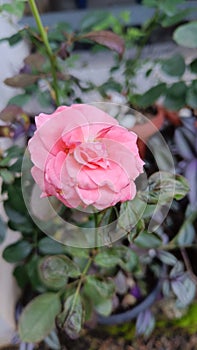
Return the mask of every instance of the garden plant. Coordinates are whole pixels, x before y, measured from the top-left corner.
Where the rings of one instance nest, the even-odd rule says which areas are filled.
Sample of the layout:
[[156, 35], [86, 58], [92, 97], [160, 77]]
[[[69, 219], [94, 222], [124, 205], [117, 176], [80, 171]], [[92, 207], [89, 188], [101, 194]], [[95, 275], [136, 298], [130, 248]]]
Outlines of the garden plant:
[[[144, 0], [144, 5], [154, 7], [154, 15], [140, 28], [128, 27], [130, 13], [122, 13], [119, 19], [102, 12], [83, 18], [80, 32], [74, 33], [67, 23], [57, 24], [56, 28], [44, 28], [34, 0], [28, 2], [36, 23], [37, 28], [25, 27], [9, 38], [4, 38], [12, 45], [21, 40], [26, 40], [31, 46], [31, 53], [24, 61], [24, 66], [18, 74], [5, 80], [6, 85], [23, 88], [23, 92], [11, 99], [8, 105], [0, 114], [3, 123], [0, 127], [0, 136], [13, 138], [13, 146], [1, 152], [0, 165], [0, 174], [2, 181], [1, 196], [8, 222], [0, 221], [0, 241], [4, 240], [8, 228], [20, 232], [20, 239], [5, 248], [2, 256], [7, 262], [15, 264], [13, 275], [22, 291], [22, 295], [16, 306], [16, 321], [20, 342], [38, 344], [43, 341], [52, 349], [75, 349], [78, 343], [85, 341], [89, 329], [110, 326], [135, 321], [131, 334], [150, 336], [155, 326], [161, 327], [169, 322], [174, 325], [191, 327], [195, 332], [197, 325], [197, 320], [192, 318], [196, 307], [195, 299], [197, 278], [195, 269], [197, 202], [197, 153], [196, 130], [197, 86], [196, 82], [197, 58], [187, 63], [180, 53], [150, 62], [146, 72], [147, 79], [152, 73], [153, 67], [157, 63], [163, 72], [174, 80], [168, 83], [160, 78], [155, 85], [142, 94], [136, 89], [135, 78], [140, 66], [144, 65], [143, 50], [156, 28], [176, 26], [173, 37], [178, 44], [196, 48], [197, 21], [182, 24], [191, 9], [178, 7], [185, 1], [168, 1]], [[105, 83], [99, 86], [89, 81], [82, 81], [70, 72], [70, 67], [81, 59], [74, 53], [79, 44], [94, 53], [100, 50], [110, 50], [115, 59]], [[16, 0], [11, 4], [1, 5], [1, 11], [22, 14], [26, 0]], [[149, 117], [148, 107], [154, 112], [165, 110], [168, 116], [172, 109], [177, 118]], [[84, 103], [83, 98], [94, 90], [100, 100]], [[33, 100], [39, 113], [29, 112], [28, 104]], [[114, 104], [112, 98], [114, 93], [121, 97], [122, 104]], [[188, 83], [183, 78], [187, 70], [193, 75]], [[128, 130], [125, 126], [129, 117], [135, 122]], [[123, 72], [121, 81], [116, 80], [117, 70]], [[129, 47], [135, 48], [135, 56], [129, 57]], [[17, 146], [18, 138], [23, 138], [24, 147]], [[155, 103], [162, 96], [163, 107]]]

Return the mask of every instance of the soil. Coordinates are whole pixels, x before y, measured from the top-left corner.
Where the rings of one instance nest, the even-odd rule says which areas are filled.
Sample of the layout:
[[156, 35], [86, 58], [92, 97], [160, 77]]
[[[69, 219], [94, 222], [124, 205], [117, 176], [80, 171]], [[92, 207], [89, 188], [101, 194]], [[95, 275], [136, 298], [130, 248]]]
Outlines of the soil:
[[[105, 340], [101, 340], [101, 338], [90, 336], [85, 340], [89, 343], [89, 347], [81, 342], [81, 346], [74, 346], [68, 349], [69, 350], [197, 350], [197, 334], [193, 335], [190, 335], [181, 329], [177, 330], [175, 334], [164, 334], [164, 329], [160, 335], [158, 332], [152, 335], [149, 340], [145, 340], [139, 337], [132, 341], [126, 341], [122, 338], [115, 338], [109, 337]], [[68, 350], [65, 346], [65, 348], [61, 350]]]
[[[168, 330], [163, 329], [155, 332], [148, 340], [145, 340], [141, 337], [137, 337], [136, 339], [129, 341], [125, 341], [123, 337], [114, 337], [107, 335], [97, 333], [93, 332], [92, 334], [90, 333], [84, 338], [73, 341], [67, 346], [62, 346], [60, 350], [197, 350], [197, 334], [190, 334], [182, 329], [177, 329], [176, 331], [167, 329]], [[26, 348], [25, 344], [21, 344], [22, 347], [18, 346], [9, 346], [0, 348], [0, 350], [19, 350], [23, 349], [28, 350], [28, 345]], [[36, 346], [33, 350], [51, 350], [43, 344], [42, 345]]]

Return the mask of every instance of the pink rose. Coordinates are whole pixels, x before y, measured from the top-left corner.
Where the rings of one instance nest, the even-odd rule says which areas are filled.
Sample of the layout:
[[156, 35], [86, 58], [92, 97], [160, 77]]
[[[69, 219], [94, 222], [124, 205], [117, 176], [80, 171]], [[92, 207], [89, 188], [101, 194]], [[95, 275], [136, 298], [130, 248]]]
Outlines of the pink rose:
[[52, 115], [41, 114], [35, 118], [37, 130], [29, 142], [29, 150], [31, 155], [31, 159], [34, 164], [32, 171], [33, 178], [42, 190], [42, 196], [55, 196], [67, 206], [73, 208], [80, 206], [85, 207], [92, 205], [100, 210], [114, 205], [118, 202], [122, 202], [133, 199], [136, 193], [136, 187], [134, 181], [139, 174], [143, 172], [143, 166], [144, 162], [140, 159], [136, 143], [137, 135], [120, 126], [116, 120], [101, 110], [91, 105], [77, 104], [69, 107], [65, 106], [59, 107]]

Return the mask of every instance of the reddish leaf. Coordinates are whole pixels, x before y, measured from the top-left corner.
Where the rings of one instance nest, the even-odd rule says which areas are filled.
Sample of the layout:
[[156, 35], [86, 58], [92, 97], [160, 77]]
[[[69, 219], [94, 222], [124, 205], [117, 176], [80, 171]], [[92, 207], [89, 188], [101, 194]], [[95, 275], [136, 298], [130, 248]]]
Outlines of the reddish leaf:
[[14, 87], [18, 87], [23, 88], [30, 85], [34, 84], [39, 78], [39, 76], [37, 75], [23, 74], [19, 74], [9, 78], [5, 79], [4, 82], [6, 85]]
[[23, 113], [23, 109], [22, 111], [21, 107], [14, 105], [8, 105], [7, 107], [3, 109], [0, 113], [0, 119], [6, 122], [13, 122], [16, 118], [19, 115]]
[[158, 108], [158, 111], [156, 116], [152, 118], [144, 124], [139, 124], [134, 126], [132, 129], [138, 136], [138, 144], [140, 155], [142, 158], [143, 159], [145, 155], [146, 145], [146, 141], [153, 135], [157, 132], [159, 131], [159, 130], [162, 126], [165, 118], [165, 114], [163, 108]]
[[36, 70], [41, 71], [42, 69], [43, 64], [46, 62], [46, 58], [42, 55], [39, 53], [33, 53], [35, 54], [31, 54], [24, 59], [24, 63], [31, 67], [31, 68]]
[[83, 38], [89, 39], [90, 40], [107, 47], [110, 49], [115, 51], [119, 53], [120, 56], [122, 56], [124, 52], [125, 46], [124, 41], [121, 37], [114, 33], [110, 31], [107, 31], [103, 30], [101, 31], [93, 31], [83, 35]]

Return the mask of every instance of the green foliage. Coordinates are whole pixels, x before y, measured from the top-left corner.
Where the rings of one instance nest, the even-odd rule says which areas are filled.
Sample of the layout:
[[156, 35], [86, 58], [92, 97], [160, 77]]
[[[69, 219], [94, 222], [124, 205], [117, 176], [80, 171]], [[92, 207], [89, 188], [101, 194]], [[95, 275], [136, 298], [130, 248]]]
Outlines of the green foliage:
[[147, 200], [147, 203], [151, 204], [155, 204], [164, 205], [169, 202], [170, 202], [174, 199], [179, 200], [183, 198], [189, 192], [189, 187], [188, 183], [184, 177], [180, 175], [176, 175], [166, 172], [160, 171], [162, 172], [157, 172], [150, 176], [148, 180], [148, 191], [140, 192], [141, 198]]
[[83, 321], [83, 316], [84, 318], [82, 303], [81, 299], [79, 295], [78, 294], [77, 298], [75, 294], [71, 295], [70, 295], [64, 304], [64, 308], [62, 313], [58, 316], [57, 321], [58, 326], [62, 328], [65, 332], [71, 339], [75, 339], [79, 336], [81, 329]]
[[19, 334], [22, 341], [27, 342], [37, 342], [41, 340], [50, 333], [50, 331], [54, 328], [55, 322], [55, 318], [61, 310], [61, 305], [60, 300], [58, 295], [53, 293], [45, 293], [40, 295], [31, 301], [25, 308], [19, 321]]
[[26, 241], [22, 240], [17, 241], [17, 242], [10, 245], [6, 248], [5, 249], [3, 253], [3, 257], [7, 262], [14, 263], [19, 262], [23, 260], [29, 255], [32, 250], [32, 247], [30, 243]]
[[[191, 84], [187, 89], [186, 98], [186, 103], [192, 108], [196, 109], [197, 107], [197, 80], [193, 80]], [[194, 66], [193, 64], [193, 68], [194, 70]]]
[[156, 233], [142, 232], [134, 240], [134, 242], [137, 246], [145, 248], [158, 248], [162, 243], [161, 239]]
[[165, 93], [166, 89], [166, 84], [164, 83], [159, 83], [159, 84], [151, 88], [142, 95], [138, 95], [135, 97], [136, 101], [136, 104], [140, 107], [141, 107], [145, 108], [154, 104], [159, 97]]
[[47, 237], [43, 237], [38, 243], [38, 248], [41, 254], [47, 255], [56, 254], [63, 254], [65, 250], [65, 249], [64, 245], [56, 241], [51, 238]]
[[0, 169], [0, 176], [6, 185], [7, 184], [12, 184], [14, 181], [14, 174], [7, 169]]
[[8, 12], [10, 14], [14, 15], [20, 18], [21, 17], [22, 17], [25, 7], [25, 5], [24, 3], [26, 0], [25, 1], [21, 0], [13, 0], [12, 3], [5, 3], [1, 5], [0, 6], [0, 13], [1, 11]]
[[143, 0], [143, 4], [146, 6], [151, 7], [153, 7], [161, 11], [165, 14], [170, 17], [173, 16], [179, 12], [179, 8], [177, 6], [185, 1], [183, 0], [172, 0], [174, 1], [168, 0]]
[[188, 312], [183, 317], [179, 319], [174, 321], [173, 323], [178, 327], [185, 328], [187, 329], [189, 333], [195, 333], [197, 329], [197, 303], [195, 300], [190, 306]]
[[6, 224], [0, 216], [0, 243], [2, 243], [4, 241], [6, 234], [7, 229]]
[[102, 251], [97, 254], [94, 260], [96, 265], [107, 269], [108, 268], [112, 268], [118, 265], [124, 270], [129, 271], [133, 271], [137, 264], [137, 258], [136, 253], [131, 250], [130, 247], [120, 246], [122, 247], [118, 246], [116, 247], [108, 248], [104, 248]]
[[[121, 229], [125, 230], [125, 233], [129, 232], [136, 227], [137, 224], [141, 218], [142, 217], [147, 205], [145, 201], [144, 201], [137, 195], [132, 201], [128, 201], [126, 202], [121, 204], [120, 213], [118, 220], [118, 225]], [[133, 231], [132, 230], [132, 235], [135, 236], [137, 232]]]
[[163, 19], [161, 23], [163, 27], [167, 27], [175, 25], [184, 20], [194, 9], [189, 8], [191, 9], [187, 9], [181, 10], [179, 8], [179, 12], [174, 15], [170, 16], [168, 16], [166, 15]]
[[190, 64], [189, 66], [192, 72], [193, 73], [197, 73], [197, 58], [195, 58]]
[[170, 110], [178, 110], [184, 106], [186, 102], [186, 98], [187, 88], [186, 84], [184, 82], [180, 81], [171, 85], [167, 90], [165, 97], [164, 104], [164, 106]]
[[179, 230], [176, 236], [174, 237], [173, 242], [179, 246], [187, 246], [192, 244], [194, 240], [195, 236], [195, 228], [194, 228], [193, 224], [197, 216], [197, 212], [192, 212], [185, 220]]
[[52, 256], [44, 257], [41, 261], [39, 265], [39, 270], [41, 279], [45, 285], [51, 289], [55, 289], [57, 290], [65, 286], [69, 277], [75, 278], [79, 276], [80, 276], [80, 271], [78, 266], [71, 260], [67, 257], [62, 255], [54, 255], [56, 256]]
[[[14, 146], [0, 156], [0, 175], [2, 179], [2, 193], [4, 197], [4, 208], [9, 220], [6, 225], [0, 218], [0, 243], [4, 239], [7, 226], [22, 233], [22, 237], [17, 242], [7, 247], [2, 254], [6, 261], [17, 264], [13, 273], [21, 289], [28, 288], [35, 293], [42, 293], [28, 304], [22, 314], [19, 324], [20, 338], [25, 342], [40, 342], [57, 325], [59, 329], [72, 339], [79, 337], [85, 320], [90, 320], [93, 312], [106, 316], [114, 312], [114, 300], [118, 300], [120, 310], [124, 296], [119, 296], [115, 286], [115, 277], [119, 271], [129, 280], [134, 279], [143, 295], [144, 289], [140, 279], [144, 279], [147, 263], [157, 278], [162, 264], [167, 266], [165, 281], [182, 306], [191, 303], [196, 289], [184, 272], [183, 265], [179, 263], [173, 251], [169, 253], [167, 249], [183, 247], [192, 244], [195, 238], [194, 224], [196, 217], [195, 213], [187, 214], [178, 232], [174, 232], [174, 239], [165, 245], [165, 226], [161, 226], [158, 232], [149, 232], [147, 227], [154, 214], [159, 214], [164, 205], [171, 203], [173, 199], [180, 200], [186, 195], [189, 189], [188, 184], [183, 177], [163, 172], [155, 173], [148, 178], [148, 187], [140, 191], [132, 201], [118, 204], [114, 211], [116, 217], [113, 223], [115, 233], [120, 231], [129, 240], [119, 241], [109, 247], [83, 249], [65, 246], [44, 235], [42, 231], [34, 224], [26, 208], [21, 189], [21, 167], [24, 151]], [[143, 0], [146, 6], [154, 7], [154, 14], [141, 28], [129, 27], [130, 15], [128, 11], [119, 14], [118, 18], [109, 13], [102, 11], [95, 12], [85, 16], [81, 23], [80, 33], [73, 33], [71, 27], [65, 23], [61, 23], [51, 30], [27, 28], [6, 39], [11, 46], [25, 38], [32, 43], [35, 53], [28, 56], [24, 61], [26, 72], [7, 78], [5, 83], [10, 86], [23, 88], [24, 92], [14, 97], [9, 101], [10, 107], [19, 106], [22, 114], [25, 105], [34, 97], [41, 103], [43, 109], [61, 104], [69, 104], [75, 102], [83, 102], [83, 98], [78, 92], [84, 93], [94, 90], [106, 99], [110, 99], [109, 92], [114, 91], [118, 94], [122, 94], [127, 101], [137, 107], [146, 108], [155, 104], [159, 97], [164, 96], [164, 104], [168, 109], [177, 110], [186, 105], [197, 109], [197, 89], [196, 78], [189, 84], [185, 84], [182, 80], [183, 73], [188, 70], [193, 73], [197, 74], [197, 62], [195, 58], [188, 66], [180, 54], [171, 55], [166, 59], [157, 59], [156, 63], [160, 63], [163, 72], [176, 81], [170, 84], [160, 81], [142, 95], [134, 93], [134, 78], [143, 61], [141, 54], [152, 33], [161, 25], [165, 27], [176, 24], [183, 20], [190, 10], [178, 8], [183, 0]], [[73, 55], [73, 50], [78, 43], [90, 42], [95, 51], [102, 46], [116, 52], [110, 77], [100, 86], [85, 82], [67, 73], [81, 57]], [[196, 21], [178, 28], [174, 34], [174, 40], [189, 47], [196, 47]], [[11, 4], [1, 5], [1, 10], [17, 14], [21, 13], [24, 6], [24, 0], [16, 0]], [[7, 110], [3, 115], [10, 124], [19, 117], [16, 108], [11, 117]], [[134, 46], [136, 54], [131, 58], [124, 54], [125, 47]], [[102, 224], [111, 220], [110, 214], [102, 212], [98, 214]], [[119, 82], [114, 74], [120, 69], [124, 82]], [[152, 72], [153, 62], [147, 73], [147, 78]], [[40, 84], [44, 81], [46, 85], [41, 92]], [[155, 322], [151, 319], [149, 331]], [[91, 214], [89, 223], [91, 227], [93, 222]], [[185, 143], [181, 142], [181, 147], [185, 150]], [[143, 333], [147, 332], [141, 323]], [[25, 118], [21, 121], [27, 126]], [[58, 291], [56, 294], [49, 291]]]
[[164, 72], [170, 76], [178, 76], [178, 77], [182, 76], [185, 70], [185, 62], [183, 56], [179, 54], [175, 54], [169, 58], [161, 61], [161, 67]]
[[112, 309], [112, 301], [111, 299], [115, 291], [115, 287], [113, 282], [109, 278], [107, 281], [103, 281], [98, 278], [98, 277], [89, 275], [91, 276], [87, 276], [84, 286], [83, 290], [85, 294], [90, 301], [97, 312], [104, 316], [106, 316], [110, 314]]
[[187, 24], [185, 24], [181, 26], [176, 29], [173, 35], [173, 39], [175, 40], [177, 44], [190, 48], [197, 48], [197, 21], [194, 21]]

